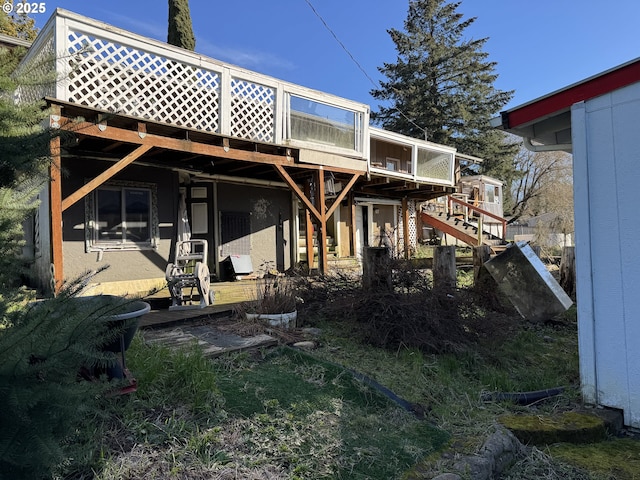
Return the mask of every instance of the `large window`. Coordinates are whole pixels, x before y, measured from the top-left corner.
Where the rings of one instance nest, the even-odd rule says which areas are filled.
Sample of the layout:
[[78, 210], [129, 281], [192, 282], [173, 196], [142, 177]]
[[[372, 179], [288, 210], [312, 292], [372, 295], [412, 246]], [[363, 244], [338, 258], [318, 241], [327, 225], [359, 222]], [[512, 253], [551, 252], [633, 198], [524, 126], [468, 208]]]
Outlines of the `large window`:
[[89, 250], [106, 250], [152, 248], [157, 245], [157, 216], [155, 202], [155, 188], [142, 184], [132, 183], [130, 184], [110, 184], [98, 188], [88, 197], [87, 212], [89, 229], [87, 237]]
[[362, 114], [354, 111], [297, 96], [291, 94], [289, 102], [289, 138], [297, 140], [358, 151], [362, 148], [360, 139], [362, 127]]

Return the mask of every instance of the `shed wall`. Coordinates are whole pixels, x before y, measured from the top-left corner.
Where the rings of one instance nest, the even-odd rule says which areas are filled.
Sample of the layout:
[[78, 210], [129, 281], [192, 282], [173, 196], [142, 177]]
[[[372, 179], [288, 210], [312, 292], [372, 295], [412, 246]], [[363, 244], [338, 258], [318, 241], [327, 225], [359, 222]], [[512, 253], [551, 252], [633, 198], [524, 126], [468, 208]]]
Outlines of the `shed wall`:
[[574, 150], [574, 176], [576, 213], [575, 224], [576, 231], [577, 291], [581, 377], [583, 393], [587, 401], [624, 410], [625, 424], [640, 429], [640, 349], [637, 344], [640, 337], [640, 295], [636, 292], [640, 281], [640, 256], [637, 252], [637, 241], [640, 236], [640, 224], [637, 220], [636, 208], [640, 201], [640, 150], [637, 146], [640, 117], [640, 82], [573, 106], [572, 113], [572, 130]]

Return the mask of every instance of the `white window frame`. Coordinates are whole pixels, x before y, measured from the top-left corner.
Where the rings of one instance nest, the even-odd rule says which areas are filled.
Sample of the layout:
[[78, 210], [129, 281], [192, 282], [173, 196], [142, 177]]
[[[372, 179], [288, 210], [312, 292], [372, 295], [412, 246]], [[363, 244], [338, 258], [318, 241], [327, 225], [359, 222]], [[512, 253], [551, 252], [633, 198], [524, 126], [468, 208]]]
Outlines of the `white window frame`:
[[[117, 181], [110, 181], [99, 187], [85, 197], [85, 248], [86, 252], [145, 250], [157, 249], [159, 242], [159, 226], [157, 208], [157, 188], [156, 184], [141, 182]], [[138, 242], [128, 241], [125, 236], [124, 241], [114, 240], [100, 240], [99, 235], [99, 223], [96, 197], [99, 190], [114, 190], [119, 191], [123, 197], [126, 190], [140, 190], [148, 192], [150, 202], [149, 221], [149, 237], [148, 241]], [[122, 214], [126, 216], [125, 207], [126, 207], [124, 200]], [[122, 230], [126, 233], [126, 224]]]
[[[397, 158], [390, 157], [386, 157], [385, 162], [385, 169], [389, 171], [398, 172], [400, 172], [401, 160]], [[392, 168], [389, 167], [392, 166]]]

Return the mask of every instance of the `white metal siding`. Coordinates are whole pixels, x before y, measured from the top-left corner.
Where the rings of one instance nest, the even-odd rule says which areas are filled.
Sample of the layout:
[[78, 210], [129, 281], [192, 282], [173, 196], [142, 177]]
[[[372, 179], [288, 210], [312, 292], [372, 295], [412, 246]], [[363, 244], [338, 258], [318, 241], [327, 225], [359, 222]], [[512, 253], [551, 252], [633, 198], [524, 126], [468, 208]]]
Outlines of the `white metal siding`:
[[637, 220], [637, 206], [640, 202], [640, 151], [637, 146], [640, 135], [640, 84], [636, 84], [573, 106], [572, 117], [576, 219], [576, 243], [578, 282], [578, 310], [581, 357], [580, 362], [583, 392], [587, 401], [624, 410], [625, 424], [640, 428], [640, 298], [637, 289], [640, 284], [640, 256], [637, 252], [640, 235], [640, 224]]

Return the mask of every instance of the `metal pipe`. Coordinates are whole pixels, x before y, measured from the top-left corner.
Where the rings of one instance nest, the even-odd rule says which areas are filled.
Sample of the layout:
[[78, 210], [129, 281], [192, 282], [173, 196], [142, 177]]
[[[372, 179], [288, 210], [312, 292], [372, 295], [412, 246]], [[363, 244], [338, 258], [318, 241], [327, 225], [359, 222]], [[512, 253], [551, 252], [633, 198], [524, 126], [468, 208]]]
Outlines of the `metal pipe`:
[[246, 184], [259, 186], [263, 186], [285, 188], [289, 188], [287, 184], [283, 182], [265, 180], [230, 176], [217, 174], [210, 174], [198, 171], [198, 172], [191, 171], [178, 168], [173, 168], [173, 170], [186, 173], [193, 177], [224, 182], [239, 184]]

